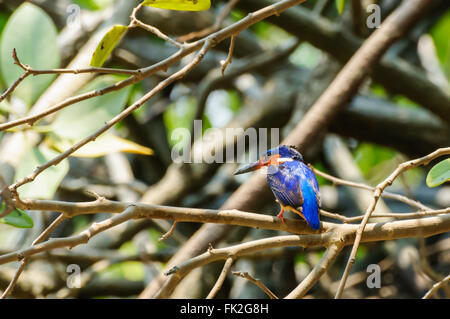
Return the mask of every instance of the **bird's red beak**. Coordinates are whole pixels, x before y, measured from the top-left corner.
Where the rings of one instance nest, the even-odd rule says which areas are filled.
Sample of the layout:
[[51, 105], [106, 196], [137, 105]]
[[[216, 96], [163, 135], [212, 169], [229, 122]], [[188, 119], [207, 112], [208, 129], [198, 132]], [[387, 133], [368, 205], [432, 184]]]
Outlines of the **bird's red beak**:
[[272, 156], [268, 159], [263, 158], [253, 163], [247, 165], [237, 170], [234, 174], [235, 175], [243, 174], [246, 173], [257, 170], [265, 166], [274, 165], [278, 165], [277, 159], [281, 157], [277, 154]]

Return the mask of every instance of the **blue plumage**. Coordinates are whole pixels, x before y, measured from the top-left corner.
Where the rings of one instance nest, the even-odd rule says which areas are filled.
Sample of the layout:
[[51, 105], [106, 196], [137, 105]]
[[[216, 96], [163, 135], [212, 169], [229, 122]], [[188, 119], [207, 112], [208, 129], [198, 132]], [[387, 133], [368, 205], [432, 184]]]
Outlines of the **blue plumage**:
[[270, 150], [258, 161], [239, 170], [236, 174], [240, 174], [257, 169], [263, 166], [268, 166], [267, 181], [271, 189], [283, 209], [278, 216], [283, 220], [282, 216], [284, 209], [289, 209], [303, 217], [311, 228], [316, 229], [320, 229], [319, 213], [320, 199], [318, 182], [314, 174], [308, 166], [304, 163], [301, 155], [295, 148], [283, 145]]

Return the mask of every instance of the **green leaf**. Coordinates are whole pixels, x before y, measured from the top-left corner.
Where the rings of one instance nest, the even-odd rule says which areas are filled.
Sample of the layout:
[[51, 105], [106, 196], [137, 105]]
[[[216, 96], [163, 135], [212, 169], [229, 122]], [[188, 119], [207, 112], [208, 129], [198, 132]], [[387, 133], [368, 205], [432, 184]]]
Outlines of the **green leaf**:
[[77, 4], [83, 8], [90, 10], [99, 10], [104, 9], [113, 4], [114, 4], [114, 0], [73, 0], [73, 3]]
[[[108, 121], [120, 112], [125, 105], [130, 91], [130, 86], [108, 94], [83, 101], [62, 110], [56, 117], [51, 126], [52, 130], [52, 134], [56, 134], [61, 139], [67, 139], [76, 142], [89, 135], [103, 126]], [[80, 93], [100, 89], [113, 84], [121, 78], [116, 76], [106, 75], [96, 78], [82, 89]]]
[[0, 12], [0, 35], [7, 22], [8, 18], [8, 14], [4, 12]]
[[104, 36], [98, 45], [93, 54], [90, 63], [91, 67], [101, 67], [109, 56], [112, 51], [117, 44], [129, 28], [127, 26], [119, 25], [114, 25]]
[[134, 261], [126, 261], [120, 263], [114, 264], [109, 267], [104, 271], [100, 274], [100, 278], [105, 280], [118, 279], [126, 279], [130, 281], [142, 281], [145, 276], [145, 268], [142, 262]]
[[355, 160], [362, 172], [365, 178], [370, 179], [370, 175], [375, 171], [376, 172], [380, 170], [379, 165], [394, 158], [396, 154], [396, 152], [389, 148], [369, 143], [362, 142], [358, 145], [356, 149], [354, 154]]
[[177, 10], [186, 11], [202, 11], [210, 9], [211, 4], [210, 0], [145, 0], [142, 5], [150, 6], [163, 9]]
[[[192, 124], [194, 119], [197, 108], [197, 103], [195, 98], [188, 96], [182, 96], [173, 103], [169, 105], [166, 109], [163, 114], [163, 119], [167, 132], [168, 141], [171, 146], [173, 146], [180, 142], [172, 137], [174, 130], [181, 128], [191, 129]], [[202, 131], [204, 132], [208, 127], [208, 123], [204, 122], [202, 124]]]
[[450, 158], [448, 158], [444, 160], [435, 165], [429, 172], [426, 178], [426, 183], [428, 187], [435, 187], [440, 185], [450, 180]]
[[[20, 228], [32, 228], [34, 225], [32, 218], [25, 213], [25, 212], [19, 209], [14, 209], [11, 213], [6, 216], [2, 218], [0, 218], [0, 223], [8, 224], [9, 225]], [[4, 210], [6, 205], [3, 201], [0, 208], [0, 215]]]
[[340, 15], [341, 13], [342, 15], [342, 13], [344, 9], [345, 4], [345, 0], [335, 0], [335, 2], [337, 9]]
[[448, 79], [450, 79], [450, 43], [449, 39], [450, 27], [450, 10], [448, 10], [432, 27], [429, 32], [432, 37], [435, 44], [438, 57]]
[[[1, 75], [6, 85], [9, 86], [24, 72], [21, 68], [13, 63], [12, 52], [15, 47], [19, 59], [23, 64], [27, 64], [36, 69], [51, 69], [59, 67], [60, 59], [60, 55], [57, 40], [57, 30], [50, 17], [40, 8], [30, 3], [25, 2], [11, 15], [4, 29], [0, 43], [0, 69]], [[54, 79], [55, 75], [42, 75], [35, 77], [29, 77], [22, 82], [16, 89], [13, 94], [21, 99], [29, 106], [35, 101]]]
[[[101, 136], [94, 141], [87, 144], [80, 149], [70, 155], [72, 156], [77, 157], [89, 157], [87, 158], [100, 157], [112, 153], [124, 152], [145, 155], [150, 155], [154, 152], [149, 148], [143, 146], [133, 142], [116, 136], [112, 134], [106, 134]], [[74, 144], [67, 140], [61, 140], [54, 143], [54, 145], [58, 150], [63, 151], [69, 148]]]
[[[69, 162], [65, 159], [57, 165], [50, 167], [37, 176], [33, 182], [23, 185], [18, 189], [19, 195], [23, 198], [34, 198], [49, 199], [53, 197], [60, 183], [69, 170]], [[50, 149], [47, 147], [42, 145], [38, 147], [31, 148], [23, 157], [16, 171], [15, 180], [18, 180], [30, 174], [38, 166], [43, 164], [60, 154]]]

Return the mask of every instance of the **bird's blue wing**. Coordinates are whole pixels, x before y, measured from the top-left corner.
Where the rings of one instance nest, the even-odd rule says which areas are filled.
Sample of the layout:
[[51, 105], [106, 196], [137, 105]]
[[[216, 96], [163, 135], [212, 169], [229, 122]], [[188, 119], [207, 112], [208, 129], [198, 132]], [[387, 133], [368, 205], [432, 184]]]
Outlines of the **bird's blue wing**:
[[316, 197], [318, 206], [320, 206], [320, 198], [319, 187], [317, 179], [315, 175], [311, 169], [307, 166], [305, 165], [303, 166], [304, 174], [304, 175], [309, 183], [313, 189]]
[[271, 174], [267, 174], [267, 180], [270, 187], [275, 196], [282, 205], [286, 206], [290, 206], [297, 209], [302, 206], [303, 202], [303, 197], [301, 192], [299, 180], [294, 175], [290, 174], [289, 170], [280, 164], [275, 173]]

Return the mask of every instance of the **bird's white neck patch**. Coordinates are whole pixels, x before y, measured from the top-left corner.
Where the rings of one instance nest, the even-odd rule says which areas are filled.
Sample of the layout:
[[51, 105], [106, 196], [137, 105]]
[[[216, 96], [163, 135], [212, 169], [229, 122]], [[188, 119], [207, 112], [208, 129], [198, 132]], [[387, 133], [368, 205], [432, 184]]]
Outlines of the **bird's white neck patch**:
[[289, 162], [294, 160], [291, 158], [287, 158], [281, 157], [277, 159], [277, 162], [280, 163]]

